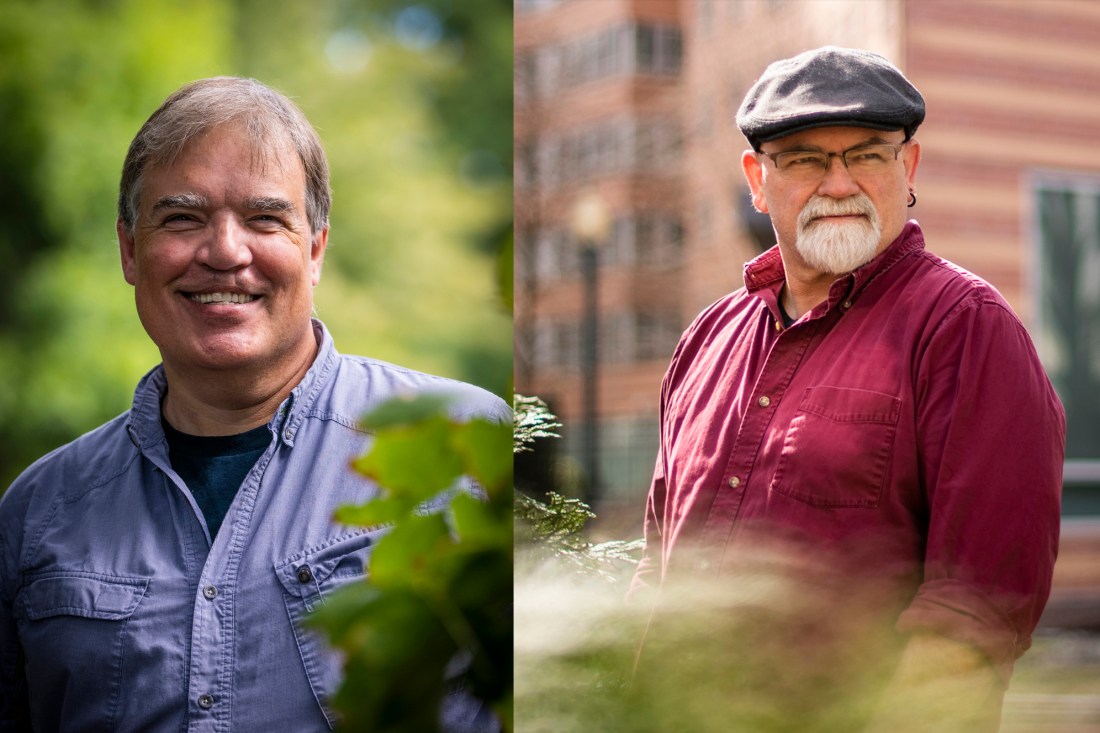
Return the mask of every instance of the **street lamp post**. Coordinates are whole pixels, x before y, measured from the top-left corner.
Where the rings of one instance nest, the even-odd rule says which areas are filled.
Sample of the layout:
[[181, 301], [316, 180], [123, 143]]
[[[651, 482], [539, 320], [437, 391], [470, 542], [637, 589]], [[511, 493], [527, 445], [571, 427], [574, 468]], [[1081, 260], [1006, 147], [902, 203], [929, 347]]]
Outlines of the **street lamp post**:
[[606, 204], [596, 191], [589, 191], [578, 197], [572, 212], [572, 231], [578, 243], [583, 284], [583, 317], [581, 347], [582, 405], [582, 461], [588, 484], [586, 499], [591, 506], [599, 497], [600, 489], [598, 416], [599, 326], [598, 294], [599, 282], [599, 248], [607, 240], [611, 224], [610, 215]]

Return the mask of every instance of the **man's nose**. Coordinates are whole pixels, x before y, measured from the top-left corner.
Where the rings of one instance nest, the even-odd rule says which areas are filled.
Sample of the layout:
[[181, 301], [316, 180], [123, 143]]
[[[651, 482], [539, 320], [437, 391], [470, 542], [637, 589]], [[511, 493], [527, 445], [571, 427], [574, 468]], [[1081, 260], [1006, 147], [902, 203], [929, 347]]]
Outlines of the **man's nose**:
[[209, 233], [195, 257], [199, 263], [217, 270], [232, 270], [247, 266], [252, 261], [252, 254], [249, 244], [249, 230], [234, 217], [230, 216], [214, 217], [211, 224]]
[[828, 158], [827, 167], [818, 188], [818, 194], [838, 199], [848, 197], [859, 193], [860, 189], [851, 175], [840, 155], [833, 155]]

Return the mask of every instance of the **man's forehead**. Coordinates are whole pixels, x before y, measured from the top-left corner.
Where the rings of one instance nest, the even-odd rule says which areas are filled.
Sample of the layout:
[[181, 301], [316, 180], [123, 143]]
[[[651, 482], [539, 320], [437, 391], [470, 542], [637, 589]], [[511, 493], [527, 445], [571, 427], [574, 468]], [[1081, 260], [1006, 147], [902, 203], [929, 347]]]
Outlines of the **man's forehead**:
[[[261, 137], [251, 133], [243, 122], [230, 121], [213, 127], [191, 138], [169, 160], [151, 161], [147, 170], [169, 170], [184, 164], [196, 164], [199, 160], [214, 158], [210, 163], [210, 167], [214, 167], [219, 159], [227, 152], [235, 157], [239, 153], [249, 161], [249, 171], [265, 176], [283, 176], [300, 171], [304, 173], [304, 167], [288, 135], [278, 131], [273, 131]], [[208, 154], [212, 148], [219, 152], [215, 157]]]
[[305, 177], [304, 166], [289, 140], [277, 136], [260, 140], [248, 134], [243, 128], [224, 125], [212, 129], [188, 141], [174, 158], [164, 161], [151, 162], [144, 172], [144, 188], [154, 196], [153, 204], [165, 197], [190, 197], [196, 200], [206, 197], [208, 192], [201, 191], [206, 172], [232, 176], [237, 185], [248, 190], [241, 194], [253, 199], [272, 198], [305, 198]]

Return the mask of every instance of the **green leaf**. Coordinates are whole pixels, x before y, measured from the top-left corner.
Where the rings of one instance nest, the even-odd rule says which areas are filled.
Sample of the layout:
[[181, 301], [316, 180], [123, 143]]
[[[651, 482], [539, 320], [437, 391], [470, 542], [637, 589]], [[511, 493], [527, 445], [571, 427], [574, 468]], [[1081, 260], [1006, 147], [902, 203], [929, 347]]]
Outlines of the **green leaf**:
[[479, 500], [467, 494], [460, 494], [453, 499], [451, 508], [455, 529], [462, 543], [471, 543], [482, 546], [504, 547], [510, 551], [513, 543], [512, 532], [512, 522], [502, 515], [497, 506]]
[[[440, 703], [446, 690], [442, 670], [458, 650], [431, 607], [423, 598], [406, 590], [398, 589], [383, 592], [349, 605], [356, 615], [347, 619], [346, 631], [339, 641], [345, 656], [344, 670], [345, 682], [333, 701], [343, 714], [342, 729], [399, 733], [403, 731], [435, 731]], [[329, 623], [330, 607], [342, 602], [350, 587], [334, 595], [334, 600], [322, 607], [317, 616]]]
[[409, 502], [395, 498], [379, 498], [362, 505], [343, 505], [336, 510], [334, 517], [335, 521], [349, 525], [369, 527], [389, 524], [397, 521], [411, 510]]
[[361, 419], [361, 424], [369, 430], [376, 431], [423, 422], [435, 417], [446, 415], [448, 408], [455, 399], [450, 395], [431, 393], [419, 393], [413, 395], [396, 397], [386, 401], [370, 412]]
[[341, 646], [355, 625], [370, 612], [370, 608], [381, 595], [381, 591], [367, 582], [349, 583], [338, 592], [327, 597], [325, 603], [315, 612], [307, 618], [307, 625], [323, 629], [331, 640]]
[[442, 560], [449, 554], [454, 541], [451, 537], [444, 517], [438, 513], [424, 516], [410, 516], [392, 529], [377, 545], [370, 556], [370, 581], [380, 588], [416, 588], [432, 593], [442, 592], [448, 581], [445, 564]]
[[458, 427], [455, 438], [458, 451], [463, 455], [466, 472], [476, 480], [485, 490], [491, 496], [511, 486], [513, 469], [512, 445], [513, 429], [511, 424], [503, 423], [493, 423], [479, 418]]
[[425, 501], [453, 484], [463, 473], [462, 461], [452, 444], [452, 425], [441, 417], [436, 416], [419, 423], [379, 431], [368, 453], [355, 461], [353, 465], [360, 473], [378, 483], [384, 491], [414, 503]]

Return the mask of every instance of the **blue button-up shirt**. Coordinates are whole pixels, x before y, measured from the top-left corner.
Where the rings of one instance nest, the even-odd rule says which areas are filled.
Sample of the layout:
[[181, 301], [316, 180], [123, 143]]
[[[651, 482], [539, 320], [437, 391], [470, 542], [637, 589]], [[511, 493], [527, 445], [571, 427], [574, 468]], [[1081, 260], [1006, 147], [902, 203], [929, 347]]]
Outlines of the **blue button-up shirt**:
[[[213, 542], [196, 500], [170, 464], [161, 422], [161, 402], [167, 387], [163, 368], [157, 367], [139, 383], [131, 411], [42, 458], [16, 480], [0, 502], [0, 729], [137, 731], [311, 731], [331, 729], [335, 719], [327, 701], [339, 683], [339, 660], [316, 633], [303, 628], [302, 619], [336, 589], [363, 576], [364, 564], [382, 531], [336, 525], [331, 518], [338, 505], [368, 501], [377, 488], [349, 469], [349, 461], [363, 453], [370, 440], [356, 420], [376, 404], [402, 393], [454, 392], [456, 416], [510, 420], [508, 405], [479, 388], [363, 358], [339, 355], [322, 324], [314, 323], [321, 349], [313, 365], [270, 423], [271, 442], [244, 480]], [[455, 729], [469, 729], [468, 721], [455, 721]]]

